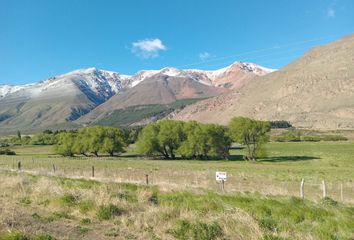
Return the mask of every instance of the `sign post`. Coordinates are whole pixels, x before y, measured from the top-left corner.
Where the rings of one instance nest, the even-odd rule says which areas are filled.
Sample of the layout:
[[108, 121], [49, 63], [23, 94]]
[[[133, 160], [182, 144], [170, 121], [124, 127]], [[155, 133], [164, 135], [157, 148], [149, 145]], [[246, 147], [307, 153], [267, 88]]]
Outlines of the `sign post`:
[[227, 179], [227, 173], [225, 172], [221, 172], [217, 171], [216, 174], [216, 180], [217, 182], [221, 182], [222, 183], [221, 188], [222, 186], [222, 191], [224, 194], [225, 190], [225, 183]]

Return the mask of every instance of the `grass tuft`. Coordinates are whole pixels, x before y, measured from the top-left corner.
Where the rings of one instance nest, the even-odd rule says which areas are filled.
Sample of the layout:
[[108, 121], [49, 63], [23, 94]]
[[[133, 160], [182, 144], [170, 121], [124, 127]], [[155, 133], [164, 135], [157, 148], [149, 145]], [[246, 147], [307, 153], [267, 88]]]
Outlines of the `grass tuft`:
[[116, 216], [119, 216], [123, 214], [125, 210], [115, 205], [111, 204], [108, 205], [104, 205], [100, 206], [97, 212], [97, 216], [99, 220], [108, 220]]

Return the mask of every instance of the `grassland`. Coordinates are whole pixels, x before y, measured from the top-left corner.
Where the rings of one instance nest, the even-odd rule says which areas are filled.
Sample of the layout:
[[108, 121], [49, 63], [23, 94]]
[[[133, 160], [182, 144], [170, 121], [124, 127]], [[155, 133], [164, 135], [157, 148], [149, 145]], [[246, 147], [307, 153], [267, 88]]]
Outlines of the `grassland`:
[[[30, 236], [45, 237], [44, 233], [60, 239], [305, 239], [354, 239], [354, 142], [320, 142], [270, 143], [266, 146], [269, 156], [256, 163], [242, 161], [243, 148], [232, 149], [232, 159], [228, 161], [216, 160], [203, 161], [189, 160], [153, 160], [141, 158], [134, 154], [134, 145], [128, 151], [120, 157], [88, 157], [64, 158], [54, 154], [51, 146], [41, 146], [13, 147], [17, 156], [0, 156], [0, 168], [4, 170], [0, 173], [1, 203], [0, 230], [24, 233]], [[220, 189], [220, 184], [215, 182], [215, 170], [227, 171], [228, 175], [224, 194]], [[305, 201], [298, 198], [301, 178], [305, 178]], [[321, 180], [326, 181], [328, 195], [331, 199], [322, 199]], [[145, 174], [149, 174], [149, 186], [145, 186]], [[20, 160], [22, 171], [15, 170]], [[95, 178], [91, 177], [93, 165], [95, 169]], [[340, 186], [344, 191], [342, 196]]]
[[103, 183], [91, 180], [76, 180], [64, 178], [37, 176], [21, 173], [0, 173], [0, 186], [2, 190], [0, 201], [0, 239], [189, 239], [202, 240], [227, 239], [352, 239], [354, 232], [354, 208], [336, 202], [328, 198], [317, 203], [292, 197], [270, 196], [263, 196], [259, 194], [244, 193], [234, 194], [219, 194], [207, 191], [196, 192], [180, 191], [163, 191], [155, 186], [140, 186], [132, 184]]

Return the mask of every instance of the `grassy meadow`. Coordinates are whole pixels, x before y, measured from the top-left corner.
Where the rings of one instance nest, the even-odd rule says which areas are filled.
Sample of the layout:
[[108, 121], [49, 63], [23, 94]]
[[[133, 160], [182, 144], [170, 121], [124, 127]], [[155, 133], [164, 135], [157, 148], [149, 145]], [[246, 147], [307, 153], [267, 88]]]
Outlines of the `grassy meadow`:
[[[17, 156], [0, 156], [0, 178], [1, 198], [0, 239], [21, 239], [25, 236], [29, 239], [277, 239], [354, 239], [354, 142], [318, 142], [268, 143], [266, 147], [269, 156], [255, 163], [242, 161], [243, 149], [235, 147], [231, 152], [233, 157], [228, 161], [220, 160], [199, 161], [195, 160], [155, 160], [138, 157], [135, 153], [134, 146], [130, 146], [127, 152], [117, 157], [85, 157], [65, 158], [54, 154], [51, 146], [17, 146], [10, 148], [16, 152]], [[216, 170], [227, 171], [228, 177], [224, 193], [215, 179]], [[305, 178], [305, 200], [298, 198], [301, 178]], [[328, 198], [322, 199], [322, 180], [326, 181], [327, 194]], [[16, 171], [19, 160], [21, 164], [21, 171]], [[95, 169], [95, 177], [92, 179], [92, 165]], [[149, 186], [146, 186], [146, 175], [149, 175]]]

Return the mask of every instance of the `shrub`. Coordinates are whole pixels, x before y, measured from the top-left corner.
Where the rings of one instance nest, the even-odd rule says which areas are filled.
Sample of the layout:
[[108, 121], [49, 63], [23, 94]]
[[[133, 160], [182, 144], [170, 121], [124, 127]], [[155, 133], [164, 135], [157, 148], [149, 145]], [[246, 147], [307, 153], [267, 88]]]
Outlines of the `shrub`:
[[321, 141], [321, 137], [317, 136], [302, 136], [300, 137], [301, 141], [312, 142], [317, 142]]
[[76, 205], [78, 201], [78, 197], [70, 193], [65, 193], [60, 199], [62, 204], [65, 205]]
[[158, 200], [158, 195], [156, 191], [155, 190], [149, 198], [148, 201], [153, 204], [156, 205], [157, 205], [159, 201]]
[[275, 128], [291, 128], [292, 126], [290, 122], [282, 120], [278, 121], [270, 121], [270, 127], [274, 129]]
[[323, 137], [322, 140], [325, 141], [345, 141], [349, 140], [345, 137], [340, 135], [327, 135]]
[[321, 199], [321, 204], [329, 206], [337, 206], [338, 204], [338, 202], [329, 197], [325, 197]]
[[15, 155], [17, 154], [13, 151], [9, 149], [0, 149], [0, 155]]
[[283, 135], [274, 137], [273, 140], [277, 142], [297, 142], [301, 141], [300, 135], [297, 135], [293, 133], [289, 132], [290, 133], [287, 133]]
[[97, 214], [98, 219], [101, 220], [108, 220], [115, 216], [119, 216], [123, 214], [124, 212], [125, 211], [121, 208], [112, 204], [108, 204], [110, 205], [103, 205], [99, 207]]

